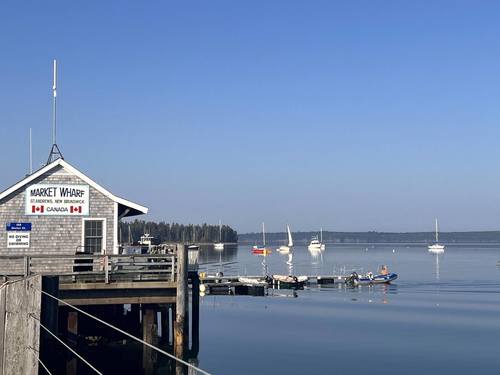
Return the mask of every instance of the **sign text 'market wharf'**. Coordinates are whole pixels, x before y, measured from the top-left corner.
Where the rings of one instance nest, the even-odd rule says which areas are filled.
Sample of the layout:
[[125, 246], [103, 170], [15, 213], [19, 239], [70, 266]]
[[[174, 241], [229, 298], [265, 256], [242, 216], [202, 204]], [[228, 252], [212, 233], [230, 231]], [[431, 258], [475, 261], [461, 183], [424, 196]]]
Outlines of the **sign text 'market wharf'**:
[[30, 186], [26, 190], [26, 202], [25, 215], [62, 215], [83, 216], [89, 214], [89, 185], [61, 185], [39, 184]]

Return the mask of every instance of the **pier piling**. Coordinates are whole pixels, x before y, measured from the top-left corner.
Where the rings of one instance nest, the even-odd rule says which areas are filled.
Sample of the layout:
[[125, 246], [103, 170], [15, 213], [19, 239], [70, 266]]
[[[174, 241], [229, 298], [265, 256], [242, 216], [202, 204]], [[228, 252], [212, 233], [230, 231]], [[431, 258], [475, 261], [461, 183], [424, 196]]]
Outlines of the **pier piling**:
[[174, 326], [174, 343], [176, 356], [183, 358], [184, 356], [184, 348], [186, 347], [189, 335], [188, 332], [188, 319], [186, 319], [188, 311], [188, 259], [187, 246], [184, 244], [177, 244], [177, 256], [178, 260], [177, 277], [176, 306], [176, 320]]

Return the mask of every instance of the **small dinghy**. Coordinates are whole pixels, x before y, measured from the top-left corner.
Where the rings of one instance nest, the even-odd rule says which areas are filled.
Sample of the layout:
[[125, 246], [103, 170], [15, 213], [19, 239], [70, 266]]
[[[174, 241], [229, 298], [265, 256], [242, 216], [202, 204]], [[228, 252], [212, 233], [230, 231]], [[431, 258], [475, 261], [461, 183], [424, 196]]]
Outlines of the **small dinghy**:
[[346, 278], [345, 283], [349, 285], [356, 286], [364, 285], [383, 284], [387, 284], [397, 279], [398, 275], [395, 273], [391, 273], [374, 275], [370, 273], [363, 275], [359, 275], [354, 271], [350, 276]]
[[289, 284], [297, 283], [299, 282], [297, 277], [296, 276], [278, 275], [272, 275], [272, 279], [275, 281], [278, 281], [284, 283], [291, 283]]
[[281, 285], [286, 287], [299, 288], [303, 287], [304, 283], [309, 280], [307, 276], [303, 276], [281, 275], [272, 275], [271, 278], [271, 283], [277, 285]]
[[239, 277], [238, 280], [240, 282], [247, 285], [266, 285], [267, 283], [267, 281], [253, 278], [243, 277]]

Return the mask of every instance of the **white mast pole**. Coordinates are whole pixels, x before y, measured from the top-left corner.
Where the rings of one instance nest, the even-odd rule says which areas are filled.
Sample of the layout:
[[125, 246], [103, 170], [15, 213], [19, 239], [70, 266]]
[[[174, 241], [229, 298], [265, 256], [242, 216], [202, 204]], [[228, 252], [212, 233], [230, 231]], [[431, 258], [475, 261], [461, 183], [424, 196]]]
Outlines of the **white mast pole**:
[[265, 246], [265, 226], [264, 222], [262, 222], [262, 226], [263, 242], [263, 246]]
[[322, 240], [322, 228], [320, 228], [320, 243], [324, 242]]
[[30, 176], [33, 172], [33, 166], [32, 149], [32, 128], [29, 128], [29, 170]]
[[57, 70], [57, 62], [55, 58], [53, 61], [53, 132], [52, 136], [53, 144], [56, 144], [56, 100], [57, 94], [56, 90]]
[[435, 233], [436, 243], [438, 243], [438, 221], [436, 217], [435, 222]]

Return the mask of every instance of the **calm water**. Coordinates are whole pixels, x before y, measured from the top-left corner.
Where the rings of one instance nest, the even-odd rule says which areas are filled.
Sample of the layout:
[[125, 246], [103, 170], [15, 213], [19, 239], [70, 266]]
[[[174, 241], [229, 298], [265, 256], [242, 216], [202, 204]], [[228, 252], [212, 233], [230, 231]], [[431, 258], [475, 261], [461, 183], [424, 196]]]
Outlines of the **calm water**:
[[261, 274], [265, 265], [270, 273], [317, 274], [331, 274], [345, 267], [375, 271], [382, 264], [387, 264], [390, 270], [399, 274], [399, 279], [390, 286], [381, 285], [349, 289], [344, 287], [311, 287], [295, 292], [288, 290], [272, 291], [270, 297], [222, 296], [204, 296], [201, 301], [199, 366], [216, 374], [328, 374], [349, 372], [360, 373], [384, 371], [395, 371], [406, 374], [436, 373], [453, 374], [490, 374], [499, 372], [500, 360], [498, 342], [500, 335], [500, 271], [495, 264], [500, 258], [500, 246], [449, 246], [444, 254], [438, 256], [428, 253], [426, 247], [394, 245], [354, 246], [331, 245], [319, 256], [312, 256], [305, 247], [296, 246], [292, 260], [276, 252], [265, 258], [252, 255], [248, 246], [225, 250], [221, 253], [208, 250], [200, 250], [201, 267], [211, 273], [221, 270], [226, 274], [254, 275]]

